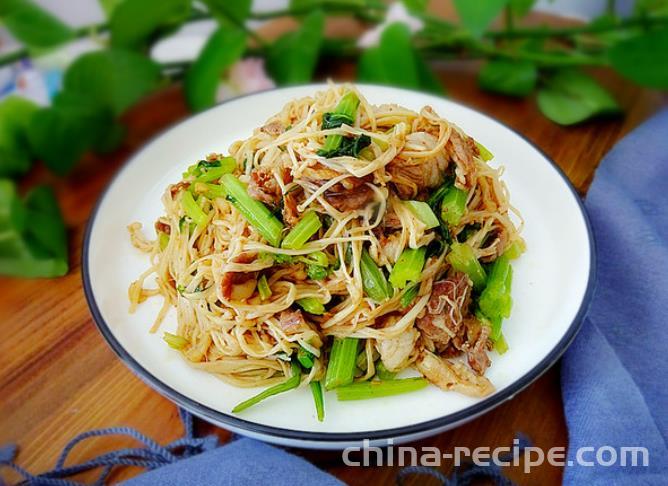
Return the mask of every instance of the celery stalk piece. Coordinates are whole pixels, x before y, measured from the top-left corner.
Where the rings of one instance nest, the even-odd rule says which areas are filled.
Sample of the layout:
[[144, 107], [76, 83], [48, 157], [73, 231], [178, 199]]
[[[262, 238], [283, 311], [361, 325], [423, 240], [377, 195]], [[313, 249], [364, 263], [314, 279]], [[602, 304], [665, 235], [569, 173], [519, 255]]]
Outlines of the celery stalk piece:
[[314, 382], [310, 382], [310, 387], [313, 397], [315, 405], [318, 421], [324, 421], [324, 397], [321, 382], [317, 381], [312, 381]]
[[504, 254], [497, 258], [494, 262], [487, 281], [487, 285], [480, 295], [478, 302], [481, 312], [491, 320], [498, 318], [509, 318], [512, 305], [512, 299], [510, 294], [512, 278], [512, 269], [509, 258]]
[[265, 205], [249, 196], [245, 184], [231, 174], [224, 174], [220, 180], [228, 199], [235, 206], [255, 229], [274, 247], [279, 247], [282, 235], [283, 225], [271, 212]]
[[179, 350], [186, 346], [190, 342], [186, 338], [182, 337], [182, 336], [167, 332], [164, 332], [163, 339], [171, 348]]
[[518, 239], [513, 242], [506, 250], [503, 254], [511, 260], [517, 259], [522, 254], [526, 251], [526, 244], [522, 239]]
[[352, 383], [354, 375], [359, 340], [355, 338], [334, 338], [329, 358], [325, 379], [325, 387], [328, 391], [334, 388]]
[[204, 227], [207, 223], [209, 218], [207, 214], [203, 211], [193, 198], [192, 194], [188, 191], [183, 191], [181, 197], [181, 204], [186, 215], [199, 227]]
[[382, 361], [379, 360], [377, 365], [376, 366], [376, 376], [381, 380], [391, 380], [395, 378], [396, 374], [396, 373], [389, 371], [385, 366]]
[[501, 355], [508, 351], [509, 347], [502, 333], [501, 333], [494, 345], [495, 350]]
[[476, 290], [481, 291], [485, 286], [487, 277], [482, 266], [475, 256], [473, 250], [468, 244], [464, 243], [453, 242], [451, 246], [451, 250], [445, 258], [452, 266], [456, 270], [467, 274], [472, 281]]
[[494, 156], [484, 145], [483, 145], [479, 142], [476, 141], [475, 143], [480, 153], [481, 158], [485, 161], [493, 160]]
[[222, 160], [231, 159], [233, 163], [226, 163], [218, 167], [214, 167], [208, 170], [200, 176], [196, 177], [193, 182], [205, 183], [217, 180], [223, 175], [226, 174], [233, 173], [236, 167], [236, 161], [232, 158], [227, 158]]
[[298, 299], [296, 302], [302, 309], [310, 314], [318, 315], [322, 315], [325, 311], [325, 307], [321, 301], [314, 297], [304, 297], [306, 298]]
[[339, 401], [360, 400], [384, 397], [416, 391], [426, 387], [429, 383], [426, 379], [418, 377], [412, 378], [398, 379], [379, 381], [370, 381], [358, 382], [343, 386], [336, 389], [337, 397]]
[[161, 251], [164, 251], [168, 245], [170, 239], [169, 235], [163, 232], [160, 232], [158, 237], [159, 239], [159, 246]]
[[458, 225], [461, 219], [466, 212], [466, 203], [468, 196], [466, 192], [453, 186], [444, 194], [441, 204], [441, 218], [447, 225], [454, 226]]
[[297, 353], [297, 358], [302, 367], [309, 369], [313, 367], [314, 363], [314, 355], [310, 352], [304, 348], [300, 346], [300, 347]]
[[403, 251], [392, 270], [389, 279], [390, 283], [397, 289], [402, 289], [406, 287], [409, 282], [416, 282], [419, 280], [425, 261], [426, 247], [422, 247], [417, 249], [407, 249]]
[[281, 246], [282, 248], [294, 250], [301, 249], [312, 236], [317, 233], [322, 226], [320, 219], [315, 211], [309, 211], [303, 215], [303, 216], [283, 240]]
[[267, 398], [296, 388], [299, 386], [301, 379], [301, 371], [295, 359], [291, 364], [291, 376], [285, 381], [266, 389], [260, 393], [240, 403], [232, 409], [232, 413], [238, 413], [258, 403]]
[[362, 277], [363, 288], [367, 296], [376, 302], [379, 303], [391, 297], [390, 290], [388, 287], [388, 283], [384, 275], [373, 260], [366, 250], [362, 250], [360, 265]]
[[430, 207], [426, 202], [418, 201], [405, 201], [404, 203], [408, 208], [420, 221], [426, 225], [427, 229], [435, 228], [439, 226], [439, 222], [438, 219]]
[[257, 286], [260, 297], [262, 301], [264, 301], [271, 297], [272, 293], [271, 289], [268, 283], [266, 276], [263, 273], [258, 280], [258, 284]]

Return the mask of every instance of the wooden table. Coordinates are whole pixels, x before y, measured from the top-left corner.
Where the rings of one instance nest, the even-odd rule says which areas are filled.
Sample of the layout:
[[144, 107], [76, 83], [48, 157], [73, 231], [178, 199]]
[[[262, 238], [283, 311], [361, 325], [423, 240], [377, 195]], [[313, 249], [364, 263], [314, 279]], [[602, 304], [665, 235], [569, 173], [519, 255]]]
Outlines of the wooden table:
[[[117, 359], [96, 330], [83, 295], [80, 271], [80, 256], [83, 231], [91, 210], [100, 193], [123, 162], [151, 136], [188, 115], [180, 89], [172, 88], [144, 102], [125, 117], [130, 132], [124, 147], [110, 156], [88, 158], [68, 179], [58, 179], [38, 168], [24, 184], [28, 186], [38, 181], [47, 181], [55, 186], [69, 230], [71, 272], [66, 277], [50, 280], [0, 279], [0, 445], [9, 442], [20, 444], [18, 463], [34, 473], [51, 468], [64, 444], [75, 435], [89, 429], [121, 425], [134, 427], [163, 444], [181, 436], [182, 430], [175, 405], [146, 386]], [[515, 100], [483, 93], [476, 88], [474, 69], [470, 64], [454, 64], [441, 74], [451, 97], [498, 119], [532, 140], [560, 165], [580, 192], [584, 194], [602, 157], [617, 140], [667, 101], [664, 95], [635, 88], [608, 73], [601, 81], [611, 89], [626, 111], [626, 117], [589, 122], [574, 128], [562, 128], [543, 118], [532, 100]], [[568, 444], [559, 381], [559, 367], [555, 366], [513, 400], [503, 404], [491, 412], [459, 428], [419, 442], [420, 446], [436, 446], [445, 451], [455, 446], [508, 446], [517, 431], [527, 434], [537, 446], [546, 448]], [[297, 451], [302, 455], [350, 484], [393, 483], [397, 468], [346, 468], [337, 452]], [[508, 476], [522, 484], [558, 484], [563, 473], [559, 469], [545, 464], [526, 476], [519, 470], [509, 469]], [[131, 443], [124, 439], [105, 438], [92, 440], [74, 451], [73, 460], [82, 460]], [[202, 434], [215, 433], [224, 441], [230, 437], [228, 432], [200, 422], [198, 429]], [[336, 79], [351, 78], [352, 68], [344, 64], [335, 75]], [[138, 469], [126, 469], [112, 476], [115, 481], [137, 474]]]

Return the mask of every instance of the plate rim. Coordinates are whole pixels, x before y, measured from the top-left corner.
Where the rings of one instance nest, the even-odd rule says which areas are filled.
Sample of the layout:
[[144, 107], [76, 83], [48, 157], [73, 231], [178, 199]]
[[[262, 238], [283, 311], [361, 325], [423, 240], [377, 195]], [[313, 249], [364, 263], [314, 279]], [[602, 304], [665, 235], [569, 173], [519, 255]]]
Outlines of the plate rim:
[[[579, 309], [562, 337], [544, 358], [518, 379], [499, 392], [461, 410], [437, 418], [400, 427], [356, 432], [319, 432], [288, 429], [254, 422], [215, 409], [200, 403], [181, 393], [159, 379], [137, 362], [115, 337], [102, 315], [93, 294], [88, 260], [91, 235], [101, 206], [111, 189], [124, 171], [138, 159], [148, 148], [177, 128], [196, 117], [233, 101], [270, 92], [310, 87], [320, 90], [328, 85], [320, 83], [307, 83], [269, 89], [243, 95], [223, 101], [205, 110], [192, 114], [164, 128], [150, 138], [119, 167], [98, 198], [89, 216], [83, 238], [81, 257], [81, 271], [84, 294], [95, 325], [107, 344], [120, 360], [144, 383], [176, 404], [217, 425], [221, 424], [240, 430], [271, 437], [311, 442], [340, 443], [394, 439], [454, 426], [485, 414], [507, 400], [512, 399], [550, 369], [564, 353], [579, 332], [592, 299], [596, 281], [596, 244], [592, 226], [582, 198], [564, 172], [545, 152], [527, 137], [504, 123], [463, 103], [450, 99], [444, 100], [474, 112], [479, 116], [492, 120], [517, 135], [543, 156], [565, 183], [577, 205], [587, 231], [590, 266], [586, 288]], [[376, 84], [354, 83], [356, 87], [389, 88], [412, 93], [440, 97], [436, 95], [399, 87]]]

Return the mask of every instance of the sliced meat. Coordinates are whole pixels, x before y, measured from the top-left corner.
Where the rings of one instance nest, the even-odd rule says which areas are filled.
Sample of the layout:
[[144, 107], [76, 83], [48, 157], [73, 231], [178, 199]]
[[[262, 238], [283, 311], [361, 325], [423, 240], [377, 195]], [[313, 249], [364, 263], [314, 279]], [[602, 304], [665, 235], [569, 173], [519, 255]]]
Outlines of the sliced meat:
[[[258, 272], [234, 272], [228, 271], [223, 276], [221, 280], [221, 292], [225, 299], [242, 300], [250, 297], [254, 292], [256, 285]], [[253, 262], [256, 258], [257, 254], [253, 252], [247, 252], [236, 256], [231, 261], [235, 263], [247, 264]]]
[[284, 222], [293, 227], [299, 220], [299, 214], [297, 208], [299, 203], [303, 198], [303, 189], [299, 187], [287, 192], [283, 198], [283, 208], [282, 213]]
[[479, 151], [473, 139], [469, 136], [460, 134], [454, 127], [449, 138], [445, 146], [445, 150], [451, 160], [455, 163], [456, 167], [455, 172], [457, 180], [463, 187], [471, 187], [476, 171], [476, 167], [474, 157], [479, 156]]
[[374, 200], [374, 192], [366, 183], [363, 179], [353, 178], [347, 178], [346, 183], [352, 179], [358, 182], [350, 184], [346, 187], [341, 183], [335, 185], [326, 191], [324, 195], [326, 201], [336, 209], [341, 212], [352, 211], [361, 209]]
[[475, 374], [467, 367], [463, 363], [440, 358], [432, 353], [425, 351], [418, 358], [416, 362], [417, 369], [431, 382], [443, 390], [452, 391], [457, 391], [468, 396], [479, 397], [487, 396], [493, 392], [494, 388], [490, 381], [486, 378]]
[[171, 185], [169, 190], [172, 198], [173, 200], [175, 197], [180, 191], [185, 190], [189, 188], [190, 184], [189, 182], [181, 181], [181, 182]]
[[263, 169], [256, 169], [251, 172], [251, 180], [248, 186], [248, 194], [255, 199], [270, 205], [277, 206], [281, 200], [281, 190], [276, 180], [270, 171]]
[[419, 332], [412, 327], [395, 338], [378, 340], [376, 346], [382, 361], [386, 368], [390, 371], [398, 371], [406, 367], [410, 356], [414, 348], [415, 343], [419, 336]]
[[260, 130], [263, 132], [276, 137], [277, 136], [284, 132], [284, 127], [282, 123], [277, 120], [273, 120], [262, 126]]
[[171, 231], [171, 227], [169, 223], [165, 222], [166, 221], [162, 219], [158, 219], [155, 223], [154, 227], [155, 227], [156, 232], [160, 233], [161, 232], [165, 234], [170, 235]]
[[[440, 153], [435, 156], [415, 159], [407, 161], [400, 156], [391, 161], [386, 168], [392, 178], [392, 182], [401, 198], [408, 199], [415, 197], [420, 192], [440, 186], [444, 181], [449, 162], [446, 153]], [[406, 137], [406, 144], [422, 146], [426, 150], [432, 149], [438, 143], [438, 139], [431, 134], [424, 132], [413, 132]]]
[[279, 316], [279, 324], [282, 330], [287, 334], [295, 334], [308, 329], [308, 325], [303, 315], [301, 310], [284, 310]]
[[469, 366], [479, 375], [483, 375], [488, 367], [490, 366], [491, 362], [487, 354], [487, 348], [490, 331], [490, 327], [481, 325], [476, 321], [477, 325], [469, 326], [466, 334], [469, 336], [468, 345], [468, 349], [466, 353]]
[[453, 276], [434, 283], [431, 295], [426, 307], [426, 313], [416, 321], [418, 327], [422, 332], [423, 336], [432, 341], [437, 350], [441, 351], [445, 350], [451, 340], [459, 334], [464, 315], [468, 312], [472, 284], [470, 280], [465, 274], [457, 272]]

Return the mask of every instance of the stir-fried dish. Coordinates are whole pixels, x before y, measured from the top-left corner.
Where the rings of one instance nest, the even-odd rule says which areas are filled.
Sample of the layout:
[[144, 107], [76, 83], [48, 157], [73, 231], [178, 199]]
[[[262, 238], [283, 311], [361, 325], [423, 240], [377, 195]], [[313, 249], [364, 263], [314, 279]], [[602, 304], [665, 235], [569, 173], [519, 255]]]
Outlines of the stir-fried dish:
[[[493, 349], [502, 354], [508, 348], [501, 329], [502, 320], [510, 316], [512, 268], [509, 262], [521, 254], [525, 246], [509, 214], [514, 212], [498, 170], [487, 163], [493, 157], [484, 147], [426, 105], [419, 113], [394, 104], [370, 105], [353, 85], [337, 86], [291, 102], [245, 140], [235, 142], [226, 154], [211, 154], [189, 167], [180, 181], [168, 187], [163, 197], [164, 213], [155, 223], [156, 240], [146, 240], [138, 222], [129, 226], [133, 245], [150, 256], [151, 266], [128, 288], [132, 311], [149, 296], [163, 296], [164, 304], [151, 331], [156, 331], [170, 308], [176, 307], [178, 325], [175, 333], [164, 333], [165, 341], [193, 366], [240, 387], [270, 387], [234, 408], [237, 413], [268, 397], [301, 386], [311, 386], [319, 420], [324, 417], [324, 390], [335, 390], [338, 400], [363, 399], [414, 391], [433, 383], [440, 388], [483, 397], [495, 389], [484, 375]], [[421, 376], [398, 379], [396, 374], [411, 367]]]

